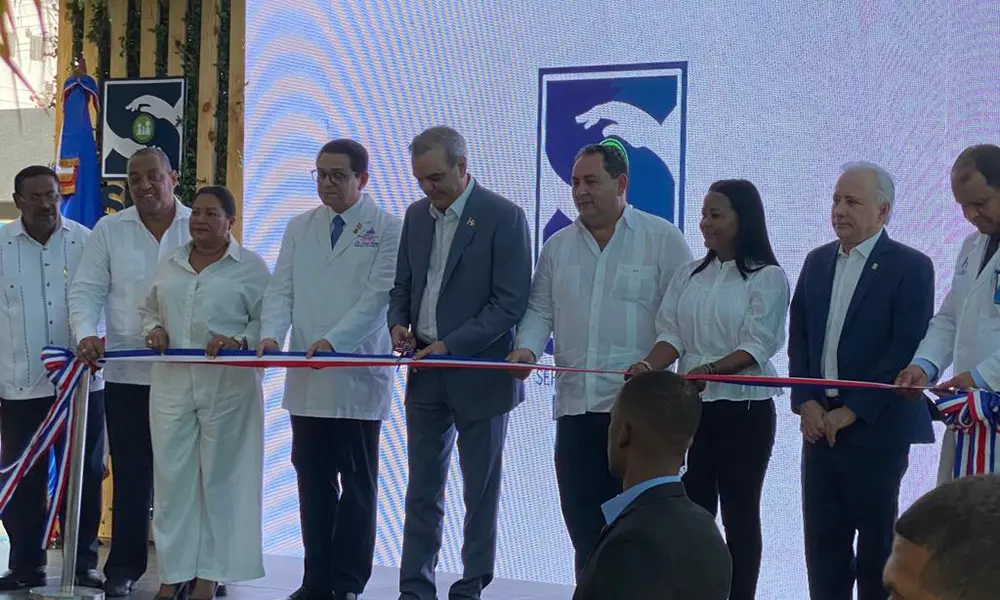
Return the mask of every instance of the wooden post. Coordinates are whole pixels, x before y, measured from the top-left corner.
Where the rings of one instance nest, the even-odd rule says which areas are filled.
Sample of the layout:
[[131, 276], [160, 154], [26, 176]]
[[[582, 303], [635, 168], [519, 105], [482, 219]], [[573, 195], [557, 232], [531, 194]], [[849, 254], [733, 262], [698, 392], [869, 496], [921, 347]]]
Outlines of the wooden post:
[[56, 66], [57, 70], [57, 85], [55, 123], [53, 154], [54, 161], [58, 159], [58, 150], [61, 142], [60, 138], [63, 118], [63, 97], [62, 90], [66, 77], [70, 74], [72, 67], [72, 46], [73, 30], [69, 7], [65, 1], [59, 3], [58, 38]]
[[227, 186], [235, 196], [237, 205], [236, 222], [233, 229], [237, 240], [242, 241], [243, 227], [243, 166], [244, 130], [245, 66], [245, 33], [246, 11], [245, 0], [231, 0], [229, 39], [228, 120], [227, 166], [226, 170]]
[[140, 76], [145, 77], [155, 77], [156, 53], [156, 29], [159, 23], [159, 5], [158, 0], [140, 0], [141, 6], [140, 35]]
[[172, 76], [183, 76], [182, 63], [182, 50], [186, 35], [185, 25], [186, 13], [186, 2], [178, 0], [172, 0], [168, 15], [168, 52], [167, 75]]
[[123, 78], [127, 76], [126, 58], [123, 49], [123, 42], [126, 35], [128, 14], [128, 0], [108, 0], [108, 12], [110, 20], [110, 78]]
[[217, 72], [219, 33], [217, 0], [203, 0], [201, 15], [202, 14], [200, 52], [199, 87], [198, 97], [200, 105], [198, 111], [196, 178], [197, 185], [213, 183], [215, 171], [216, 110], [218, 93], [218, 83]]
[[[95, 4], [94, 0], [89, 0], [85, 2], [84, 17], [84, 29], [83, 54], [86, 64], [87, 73], [96, 80], [98, 79], [99, 67], [99, 49], [96, 43], [89, 39], [88, 33], [90, 32], [94, 13], [94, 8]], [[72, 35], [69, 39], [72, 40]]]

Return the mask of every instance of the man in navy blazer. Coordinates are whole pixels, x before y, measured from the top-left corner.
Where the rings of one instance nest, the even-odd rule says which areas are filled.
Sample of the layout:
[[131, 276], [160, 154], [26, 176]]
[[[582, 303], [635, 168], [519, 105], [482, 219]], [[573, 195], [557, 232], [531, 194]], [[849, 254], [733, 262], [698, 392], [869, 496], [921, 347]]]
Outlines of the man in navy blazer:
[[[846, 165], [833, 193], [832, 224], [838, 240], [815, 249], [806, 257], [791, 304], [788, 347], [790, 376], [892, 383], [900, 370], [908, 364], [926, 331], [934, 309], [934, 269], [928, 256], [892, 240], [884, 229], [890, 218], [894, 196], [893, 180], [883, 169], [867, 162]], [[881, 574], [892, 547], [900, 482], [907, 468], [910, 444], [933, 442], [934, 437], [927, 405], [886, 390], [794, 388], [791, 397], [793, 411], [800, 415], [803, 436], [802, 485], [806, 558], [811, 600], [851, 600], [856, 580], [859, 600], [887, 599]], [[857, 554], [853, 549], [857, 533]]]
[[[486, 189], [467, 174], [465, 139], [453, 128], [434, 127], [418, 135], [410, 145], [413, 173], [427, 197], [412, 204], [405, 214], [387, 321], [395, 348], [415, 347], [417, 359], [434, 354], [502, 360], [513, 350], [514, 329], [526, 311], [531, 281], [531, 240], [525, 214], [519, 206]], [[523, 400], [523, 384], [506, 370], [487, 370], [415, 368], [409, 372], [405, 401], [409, 479], [405, 501], [405, 516], [400, 575], [400, 600], [436, 599], [435, 569], [441, 544], [445, 485], [456, 435], [463, 478], [466, 513], [462, 553], [464, 576], [451, 587], [450, 599], [478, 599], [493, 577], [502, 456], [509, 412]]]

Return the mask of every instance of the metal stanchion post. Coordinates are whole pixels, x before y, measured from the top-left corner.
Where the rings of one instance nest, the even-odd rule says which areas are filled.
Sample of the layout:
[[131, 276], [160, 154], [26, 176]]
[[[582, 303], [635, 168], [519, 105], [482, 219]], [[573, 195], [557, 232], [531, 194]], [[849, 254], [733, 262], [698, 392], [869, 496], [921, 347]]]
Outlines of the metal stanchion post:
[[34, 600], [60, 600], [71, 599], [104, 600], [104, 590], [75, 586], [77, 548], [78, 544], [84, 461], [84, 453], [86, 438], [90, 377], [89, 373], [82, 377], [75, 393], [73, 409], [73, 430], [71, 436], [69, 475], [67, 494], [64, 506], [65, 510], [62, 553], [63, 557], [61, 581], [59, 586], [49, 586], [30, 590], [30, 597]]

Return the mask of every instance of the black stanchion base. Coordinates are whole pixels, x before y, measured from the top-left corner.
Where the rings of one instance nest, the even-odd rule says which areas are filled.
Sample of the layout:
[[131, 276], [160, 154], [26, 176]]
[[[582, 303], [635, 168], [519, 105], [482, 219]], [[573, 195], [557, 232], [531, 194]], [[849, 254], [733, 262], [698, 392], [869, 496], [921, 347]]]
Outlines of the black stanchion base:
[[56, 586], [47, 586], [31, 589], [29, 593], [30, 600], [105, 600], [105, 595], [104, 591], [99, 589], [79, 586], [70, 586], [66, 587]]

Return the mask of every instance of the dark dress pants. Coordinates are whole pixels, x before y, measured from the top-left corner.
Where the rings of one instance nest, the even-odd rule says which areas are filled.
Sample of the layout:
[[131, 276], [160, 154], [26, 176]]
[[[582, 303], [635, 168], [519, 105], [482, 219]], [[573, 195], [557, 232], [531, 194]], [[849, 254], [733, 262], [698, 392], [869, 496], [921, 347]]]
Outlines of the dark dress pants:
[[605, 525], [605, 519], [600, 506], [622, 492], [622, 481], [610, 473], [607, 456], [607, 444], [610, 413], [586, 413], [560, 417], [556, 421], [555, 466], [562, 513], [574, 550], [575, 574], [579, 576]]
[[[47, 557], [43, 544], [43, 540], [47, 510], [49, 462], [43, 457], [23, 477], [11, 498], [3, 515], [3, 523], [10, 540], [9, 568], [16, 573], [29, 573], [45, 566]], [[84, 450], [84, 461], [76, 570], [80, 572], [98, 568], [98, 541], [97, 536], [101, 518], [101, 486], [104, 470], [104, 438], [105, 400], [103, 391], [96, 391], [89, 394], [88, 413]], [[24, 400], [0, 400], [0, 462], [5, 466], [15, 461], [25, 449], [32, 436], [43, 422], [54, 402], [54, 397]], [[64, 433], [56, 439], [54, 447], [56, 456], [60, 456], [68, 436]], [[61, 530], [66, 531], [62, 511], [59, 516]]]
[[325, 597], [331, 592], [361, 594], [371, 577], [376, 535], [380, 421], [296, 416], [291, 415], [292, 441], [291, 461], [296, 472], [299, 498], [301, 527], [305, 554], [302, 586], [317, 597]]
[[858, 589], [857, 600], [884, 600], [889, 596], [882, 585], [882, 572], [892, 549], [894, 524], [897, 517], [900, 484], [908, 466], [909, 447], [887, 448], [840, 444], [830, 447], [824, 438], [813, 444], [804, 442], [802, 458], [802, 493], [806, 560], [811, 600], [852, 600], [855, 581]]
[[717, 400], [703, 403], [703, 413], [693, 444], [687, 456], [687, 471], [683, 478], [688, 497], [715, 516], [720, 505], [727, 544], [732, 558], [733, 572], [730, 600], [754, 600], [762, 557], [762, 537], [760, 513], [763, 484], [775, 439], [776, 413], [773, 399], [748, 401]]
[[107, 578], [137, 580], [146, 572], [149, 547], [149, 534], [153, 487], [153, 467], [149, 412], [149, 386], [107, 382], [105, 389], [106, 413], [109, 446], [112, 464], [113, 497], [112, 502], [112, 537], [109, 555], [103, 569]]

